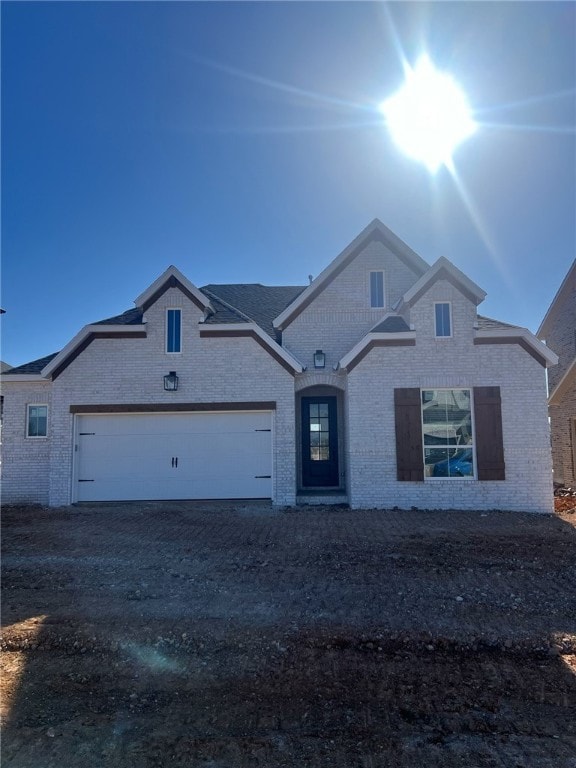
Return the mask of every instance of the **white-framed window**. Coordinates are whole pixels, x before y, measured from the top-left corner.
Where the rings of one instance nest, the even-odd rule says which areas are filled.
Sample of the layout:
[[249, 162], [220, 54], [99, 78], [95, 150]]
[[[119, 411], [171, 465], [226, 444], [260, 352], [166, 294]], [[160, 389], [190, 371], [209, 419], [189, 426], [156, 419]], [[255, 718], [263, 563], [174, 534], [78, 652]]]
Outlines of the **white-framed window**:
[[452, 323], [451, 302], [437, 302], [434, 304], [435, 336], [438, 338], [448, 338], [452, 336]]
[[369, 283], [370, 305], [371, 308], [383, 308], [385, 305], [384, 282], [384, 272], [380, 270], [378, 271], [369, 271]]
[[182, 352], [182, 336], [181, 309], [171, 308], [166, 310], [166, 352], [170, 354], [177, 354]]
[[28, 404], [26, 414], [26, 438], [47, 438], [48, 414], [48, 405], [44, 404]]
[[472, 393], [470, 389], [456, 388], [452, 389], [421, 389], [422, 430], [425, 476], [440, 478], [475, 477], [475, 457], [472, 418]]

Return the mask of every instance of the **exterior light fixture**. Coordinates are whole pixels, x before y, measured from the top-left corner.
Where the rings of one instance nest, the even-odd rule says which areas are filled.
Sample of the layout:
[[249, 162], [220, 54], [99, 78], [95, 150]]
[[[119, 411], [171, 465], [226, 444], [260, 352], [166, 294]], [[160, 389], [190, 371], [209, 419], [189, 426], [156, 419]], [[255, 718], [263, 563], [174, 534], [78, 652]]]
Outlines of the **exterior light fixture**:
[[313, 356], [314, 362], [314, 368], [325, 368], [325, 361], [326, 357], [322, 350], [316, 350]]
[[178, 377], [175, 371], [171, 371], [163, 377], [164, 383], [164, 390], [169, 391], [176, 391], [178, 388]]

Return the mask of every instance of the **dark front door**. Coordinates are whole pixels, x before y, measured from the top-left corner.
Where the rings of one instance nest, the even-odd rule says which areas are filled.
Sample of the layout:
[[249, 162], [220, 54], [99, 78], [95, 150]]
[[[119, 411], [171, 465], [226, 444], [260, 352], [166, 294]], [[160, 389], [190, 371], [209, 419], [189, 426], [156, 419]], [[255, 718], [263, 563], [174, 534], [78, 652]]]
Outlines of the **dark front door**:
[[302, 415], [302, 482], [304, 487], [337, 487], [339, 483], [338, 458], [337, 414], [336, 397], [332, 396], [325, 397], [303, 397], [301, 405]]

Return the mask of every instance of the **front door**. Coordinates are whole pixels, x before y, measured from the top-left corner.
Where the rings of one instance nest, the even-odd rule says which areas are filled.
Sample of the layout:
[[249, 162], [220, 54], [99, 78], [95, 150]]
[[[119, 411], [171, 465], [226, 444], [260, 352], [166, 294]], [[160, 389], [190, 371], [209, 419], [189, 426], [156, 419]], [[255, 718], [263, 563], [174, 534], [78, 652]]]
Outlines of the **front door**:
[[302, 418], [302, 481], [303, 487], [339, 487], [338, 450], [337, 415], [336, 396], [326, 396], [324, 397], [303, 397], [301, 402]]

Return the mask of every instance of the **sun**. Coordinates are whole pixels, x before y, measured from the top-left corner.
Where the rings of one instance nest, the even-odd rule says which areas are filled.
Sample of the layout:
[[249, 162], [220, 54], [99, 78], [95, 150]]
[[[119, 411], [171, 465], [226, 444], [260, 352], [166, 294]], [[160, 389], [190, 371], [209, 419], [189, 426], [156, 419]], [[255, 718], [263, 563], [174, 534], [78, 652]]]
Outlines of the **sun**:
[[465, 94], [450, 75], [436, 70], [427, 56], [423, 55], [412, 69], [407, 70], [405, 83], [399, 91], [383, 102], [380, 107], [392, 137], [401, 150], [414, 159], [424, 163], [433, 174], [443, 165], [450, 165], [452, 156], [457, 146], [476, 131], [477, 125], [472, 119]]

